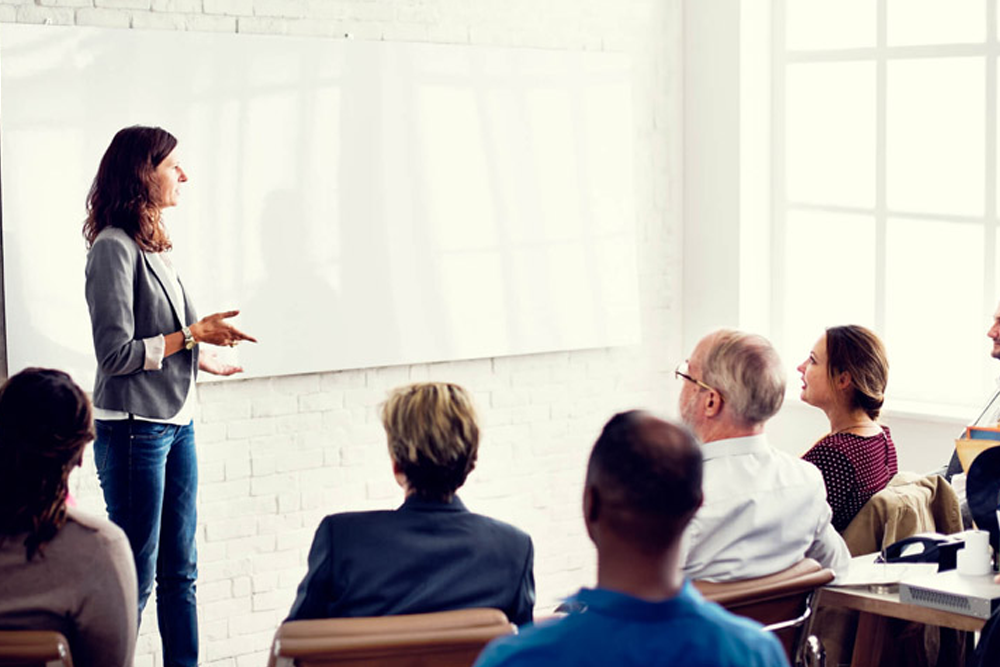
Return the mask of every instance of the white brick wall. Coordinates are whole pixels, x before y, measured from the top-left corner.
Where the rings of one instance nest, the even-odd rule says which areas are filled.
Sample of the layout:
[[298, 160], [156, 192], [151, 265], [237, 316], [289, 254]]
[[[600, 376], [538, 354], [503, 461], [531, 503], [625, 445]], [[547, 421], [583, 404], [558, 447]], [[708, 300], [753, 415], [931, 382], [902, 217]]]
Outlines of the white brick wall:
[[[594, 582], [594, 553], [582, 527], [579, 508], [585, 459], [601, 425], [614, 411], [638, 406], [673, 413], [676, 388], [670, 372], [682, 354], [680, 336], [680, 0], [55, 0], [0, 0], [0, 21], [202, 31], [282, 33], [337, 38], [420, 41], [630, 52], [634, 57], [635, 172], [643, 344], [635, 349], [607, 349], [252, 380], [200, 386], [197, 437], [200, 461], [199, 596], [203, 664], [218, 667], [263, 666], [273, 631], [287, 612], [304, 569], [311, 536], [322, 515], [338, 511], [394, 507], [402, 500], [392, 476], [376, 408], [389, 388], [408, 381], [438, 379], [459, 382], [474, 391], [484, 424], [480, 461], [461, 495], [470, 508], [514, 523], [532, 534], [536, 547], [537, 612], [549, 613], [559, 597]], [[91, 457], [73, 478], [73, 492], [85, 509], [103, 513], [103, 503]], [[143, 621], [136, 666], [161, 665], [154, 605], [150, 604]]]

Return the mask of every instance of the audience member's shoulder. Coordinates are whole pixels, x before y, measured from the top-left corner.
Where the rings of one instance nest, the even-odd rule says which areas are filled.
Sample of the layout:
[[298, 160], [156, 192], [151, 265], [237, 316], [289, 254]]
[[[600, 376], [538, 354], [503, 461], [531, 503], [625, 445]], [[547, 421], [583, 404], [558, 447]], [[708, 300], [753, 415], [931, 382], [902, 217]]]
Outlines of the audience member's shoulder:
[[775, 636], [763, 630], [763, 626], [756, 621], [733, 614], [715, 603], [705, 601], [703, 609], [704, 616], [715, 629], [716, 641], [726, 654], [745, 656], [745, 665], [785, 665], [786, 661], [783, 649]]
[[789, 469], [794, 470], [798, 473], [811, 479], [816, 478], [822, 479], [822, 474], [816, 466], [800, 457], [772, 447], [773, 456], [777, 462]]
[[483, 521], [489, 525], [496, 531], [500, 533], [504, 533], [530, 540], [530, 536], [526, 532], [511, 524], [502, 520], [482, 515], [475, 515], [480, 517]]
[[518, 634], [503, 637], [493, 640], [480, 655], [474, 667], [529, 667], [546, 665], [558, 665], [566, 656], [565, 644], [568, 638], [562, 630], [567, 628], [566, 618], [556, 618], [536, 623], [519, 629]]
[[95, 562], [132, 562], [132, 552], [126, 535], [121, 528], [105, 518], [96, 516], [75, 508], [67, 508], [67, 521], [46, 549], [46, 555], [50, 554], [69, 567], [90, 568]]
[[63, 529], [70, 533], [82, 536], [87, 539], [104, 542], [111, 544], [123, 542], [127, 544], [127, 538], [122, 529], [108, 519], [91, 514], [76, 508], [67, 508], [67, 522]]
[[533, 543], [529, 534], [514, 525], [498, 519], [480, 514], [470, 514], [470, 518], [479, 523], [479, 531], [482, 536], [490, 535], [492, 540], [499, 544], [503, 544], [512, 547], [516, 546], [518, 550], [526, 550], [533, 549]]
[[[475, 667], [536, 667], [566, 664], [593, 665], [607, 656], [584, 653], [589, 640], [601, 630], [586, 622], [582, 615], [572, 614], [564, 618], [546, 621], [522, 628], [518, 634], [494, 640], [481, 654]], [[705, 653], [696, 649], [687, 656], [690, 665], [720, 667], [787, 667], [787, 660], [780, 644], [774, 636], [764, 631], [759, 623], [733, 615], [715, 604], [706, 602], [704, 613], [699, 616], [698, 634], [701, 643], [708, 642], [712, 648]]]
[[369, 511], [356, 511], [336, 513], [325, 516], [320, 524], [320, 529], [340, 531], [347, 530], [364, 530], [375, 524], [381, 524], [392, 520], [398, 514], [391, 510], [373, 510]]

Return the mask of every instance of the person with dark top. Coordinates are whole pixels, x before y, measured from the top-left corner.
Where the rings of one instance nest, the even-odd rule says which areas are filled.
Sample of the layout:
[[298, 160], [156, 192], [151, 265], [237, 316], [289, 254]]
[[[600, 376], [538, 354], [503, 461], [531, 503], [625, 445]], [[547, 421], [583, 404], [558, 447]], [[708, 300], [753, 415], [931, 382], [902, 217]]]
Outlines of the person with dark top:
[[684, 665], [688, 667], [785, 667], [789, 662], [776, 636], [763, 630], [759, 623], [732, 614], [714, 603], [705, 601], [682, 572], [681, 540], [685, 528], [702, 503], [702, 449], [691, 432], [638, 410], [615, 415], [604, 428], [592, 450], [585, 479], [582, 514], [589, 535], [597, 549], [597, 587], [582, 589], [565, 603], [567, 616], [538, 624], [490, 643], [479, 657], [475, 667], [595, 666], [645, 667], [651, 665]]
[[468, 511], [456, 494], [476, 464], [480, 432], [470, 396], [462, 387], [448, 383], [416, 383], [392, 391], [380, 414], [387, 436], [393, 472], [406, 497], [397, 510], [341, 513], [325, 517], [317, 530], [308, 558], [308, 571], [300, 585], [287, 620], [410, 614], [489, 606], [503, 611], [512, 622], [521, 625], [532, 622], [534, 601], [533, 546], [530, 536], [511, 525]]
[[841, 533], [870, 498], [885, 487], [898, 470], [896, 450], [888, 427], [879, 424], [877, 420], [883, 403], [888, 377], [888, 363], [884, 346], [876, 334], [860, 325], [829, 327], [812, 348], [808, 358], [797, 368], [802, 377], [801, 400], [824, 411], [830, 423], [830, 433], [824, 436], [802, 457], [821, 470], [827, 491], [827, 498], [833, 512], [833, 526]]

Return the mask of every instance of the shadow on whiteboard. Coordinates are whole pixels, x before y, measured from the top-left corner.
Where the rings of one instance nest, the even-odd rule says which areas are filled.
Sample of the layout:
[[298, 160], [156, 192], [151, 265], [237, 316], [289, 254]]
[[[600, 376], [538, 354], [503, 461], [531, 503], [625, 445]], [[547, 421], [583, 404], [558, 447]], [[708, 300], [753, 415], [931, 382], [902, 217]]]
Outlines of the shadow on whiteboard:
[[80, 233], [86, 193], [104, 149], [117, 129], [132, 124], [162, 125], [178, 137], [181, 161], [189, 177], [179, 206], [164, 217], [174, 245], [171, 257], [200, 314], [239, 307], [237, 325], [261, 341], [239, 347], [239, 359], [249, 377], [635, 344], [639, 339], [633, 170], [630, 64], [624, 55], [476, 47], [2, 24], [0, 28], [0, 148], [8, 358], [11, 373], [31, 363], [66, 368], [86, 387], [92, 383], [94, 362], [83, 292], [84, 245]]

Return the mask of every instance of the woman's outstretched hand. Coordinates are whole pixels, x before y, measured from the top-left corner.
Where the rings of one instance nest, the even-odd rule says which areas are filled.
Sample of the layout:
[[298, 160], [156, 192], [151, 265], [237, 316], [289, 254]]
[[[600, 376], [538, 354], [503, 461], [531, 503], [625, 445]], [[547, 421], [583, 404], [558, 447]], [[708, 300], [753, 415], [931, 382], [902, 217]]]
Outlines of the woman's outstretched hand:
[[242, 341], [257, 342], [255, 338], [241, 331], [225, 320], [237, 316], [240, 310], [233, 310], [213, 314], [205, 317], [191, 325], [190, 329], [196, 341], [213, 345], [233, 347]]
[[206, 348], [201, 351], [199, 355], [199, 370], [220, 376], [230, 376], [234, 374], [243, 372], [243, 368], [237, 365], [231, 364], [221, 360], [212, 349]]

